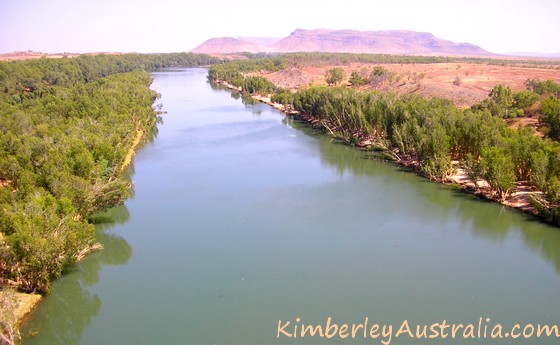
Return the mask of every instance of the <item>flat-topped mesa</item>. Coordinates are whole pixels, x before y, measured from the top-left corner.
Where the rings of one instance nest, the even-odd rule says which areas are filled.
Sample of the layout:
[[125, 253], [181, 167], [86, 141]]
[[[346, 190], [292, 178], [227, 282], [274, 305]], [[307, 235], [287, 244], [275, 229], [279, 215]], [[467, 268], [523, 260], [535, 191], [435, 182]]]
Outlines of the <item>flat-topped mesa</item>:
[[196, 47], [192, 52], [199, 53], [272, 52], [319, 52], [352, 53], [395, 54], [485, 56], [492, 54], [475, 45], [468, 43], [458, 43], [438, 38], [431, 33], [402, 30], [370, 31], [342, 30], [334, 30], [322, 29], [310, 30], [296, 29], [287, 37], [280, 39], [252, 38], [213, 38]]
[[271, 48], [277, 51], [286, 52], [306, 52], [310, 51], [333, 52], [364, 53], [403, 54], [436, 54], [463, 55], [489, 55], [490, 53], [475, 45], [467, 43], [456, 43], [451, 41], [440, 39], [430, 33], [401, 30], [371, 31], [341, 30], [328, 30], [324, 29], [310, 30], [297, 29], [289, 36], [274, 44]]

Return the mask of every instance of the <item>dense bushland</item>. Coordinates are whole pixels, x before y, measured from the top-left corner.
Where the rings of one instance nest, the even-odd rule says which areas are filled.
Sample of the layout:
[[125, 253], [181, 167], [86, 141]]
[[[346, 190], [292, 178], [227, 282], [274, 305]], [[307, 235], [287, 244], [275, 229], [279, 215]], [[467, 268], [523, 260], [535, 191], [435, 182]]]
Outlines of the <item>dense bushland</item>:
[[126, 155], [140, 135], [151, 132], [158, 118], [152, 105], [159, 95], [150, 89], [151, 77], [143, 70], [171, 66], [198, 66], [219, 61], [206, 55], [182, 54], [159, 54], [149, 55], [127, 54], [120, 55], [81, 56], [76, 58], [46, 59], [0, 63], [0, 282], [14, 281], [21, 291], [45, 293], [49, 290], [52, 280], [59, 276], [64, 266], [74, 261], [96, 246], [93, 227], [87, 220], [92, 214], [123, 202], [129, 194], [130, 182], [122, 175], [121, 168]]

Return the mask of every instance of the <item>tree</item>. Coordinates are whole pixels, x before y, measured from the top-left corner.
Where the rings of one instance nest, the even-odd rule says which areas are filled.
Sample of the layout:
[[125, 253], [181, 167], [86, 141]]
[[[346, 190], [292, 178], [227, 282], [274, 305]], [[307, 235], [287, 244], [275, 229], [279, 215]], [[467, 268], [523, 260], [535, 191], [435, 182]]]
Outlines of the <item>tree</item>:
[[[0, 215], [0, 280], [10, 279], [16, 281], [21, 291], [46, 293], [63, 268], [95, 245], [95, 234], [88, 218], [93, 213], [122, 203], [129, 194], [130, 184], [119, 169], [138, 132], [148, 133], [156, 126], [157, 118], [153, 105], [158, 95], [149, 88], [151, 81], [150, 75], [143, 71], [123, 73], [155, 64], [172, 64], [171, 60], [197, 63], [198, 58], [190, 54], [158, 56], [132, 54], [119, 56], [79, 57], [75, 59], [43, 59], [8, 63], [0, 62], [0, 81], [5, 87], [0, 86]], [[254, 83], [261, 88], [260, 79]]]
[[511, 89], [507, 86], [501, 84], [497, 84], [491, 91], [488, 96], [499, 106], [506, 109], [511, 107], [513, 103], [513, 97]]
[[342, 81], [344, 77], [344, 71], [343, 69], [339, 67], [335, 67], [328, 70], [327, 71], [325, 77], [326, 82], [330, 85], [336, 85]]
[[419, 155], [421, 159], [421, 169], [430, 179], [443, 180], [448, 176], [451, 171], [452, 166], [450, 156], [450, 138], [446, 132], [445, 128], [441, 124], [429, 125], [430, 128], [424, 134], [420, 140], [419, 147]]
[[462, 164], [467, 174], [468, 179], [472, 181], [477, 188], [478, 186], [478, 179], [482, 177], [483, 173], [483, 168], [479, 158], [474, 156], [470, 153], [468, 153], [465, 158]]
[[370, 82], [374, 87], [378, 86], [383, 83], [388, 79], [389, 73], [383, 66], [375, 66], [373, 70], [370, 75]]
[[517, 108], [513, 107], [514, 103], [513, 95], [510, 87], [500, 84], [496, 84], [489, 94], [489, 98], [485, 99], [481, 102], [470, 109], [475, 110], [486, 110], [491, 111], [492, 115], [504, 118], [514, 118], [518, 116], [523, 114], [523, 111]]
[[530, 107], [535, 104], [535, 102], [539, 99], [539, 95], [537, 93], [527, 90], [523, 90], [514, 94], [513, 99], [513, 104], [518, 108], [522, 109], [526, 109]]
[[275, 85], [267, 79], [263, 77], [257, 76], [250, 76], [244, 79], [242, 86], [243, 90], [251, 94], [256, 94], [258, 93], [266, 95], [267, 94], [275, 91], [276, 89]]
[[541, 108], [541, 112], [544, 116], [542, 117], [540, 121], [547, 125], [548, 129], [547, 135], [551, 138], [556, 140], [560, 140], [560, 99], [552, 96], [542, 102]]
[[354, 70], [351, 74], [349, 81], [353, 86], [360, 86], [364, 85], [368, 83], [368, 78], [363, 77], [359, 72], [355, 71]]
[[378, 77], [380, 77], [387, 74], [387, 69], [382, 66], [375, 66], [371, 74], [371, 76]]
[[526, 181], [530, 181], [532, 177], [532, 153], [535, 152], [542, 151], [542, 140], [534, 136], [534, 130], [531, 128], [523, 127], [519, 127], [516, 134], [517, 134], [511, 142], [511, 152], [513, 161], [515, 168], [515, 174], [518, 180]]
[[515, 166], [510, 155], [506, 153], [504, 149], [496, 147], [488, 147], [483, 149], [482, 153], [483, 175], [484, 179], [489, 183], [492, 188], [498, 192], [499, 200], [504, 201], [509, 193], [515, 186], [516, 179], [514, 171]]
[[0, 344], [4, 345], [13, 345], [18, 344], [20, 339], [20, 335], [19, 331], [17, 327], [17, 321], [14, 312], [16, 309], [17, 302], [16, 302], [14, 294], [12, 290], [8, 288], [0, 291]]
[[560, 96], [559, 91], [560, 93], [560, 85], [552, 80], [541, 81], [534, 79], [528, 79], [525, 83], [527, 89], [536, 93], [540, 95], [550, 94]]

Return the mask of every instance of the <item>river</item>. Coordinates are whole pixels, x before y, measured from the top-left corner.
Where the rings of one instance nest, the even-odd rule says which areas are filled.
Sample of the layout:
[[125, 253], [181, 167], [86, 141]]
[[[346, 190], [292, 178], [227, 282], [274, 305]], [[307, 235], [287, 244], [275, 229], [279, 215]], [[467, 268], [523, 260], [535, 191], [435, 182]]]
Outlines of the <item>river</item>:
[[[98, 239], [106, 248], [68, 269], [23, 328], [24, 344], [227, 344], [231, 345], [282, 344], [451, 344], [558, 344], [558, 337], [491, 339], [490, 330], [501, 323], [505, 335], [518, 322], [528, 335], [532, 324], [560, 324], [560, 231], [528, 216], [493, 203], [480, 200], [448, 186], [436, 184], [335, 141], [283, 116], [281, 112], [263, 104], [246, 105], [238, 96], [206, 82], [206, 69], [181, 69], [154, 73], [153, 88], [162, 94], [165, 113], [156, 137], [138, 150], [129, 171], [134, 184], [134, 196], [124, 204], [99, 217], [107, 223], [97, 225]], [[453, 338], [413, 339], [406, 333], [395, 336], [405, 319], [414, 334], [418, 325], [430, 325], [442, 322], [477, 326], [481, 321], [488, 331], [485, 339], [464, 339], [463, 329]], [[330, 316], [331, 324], [362, 324], [368, 333], [359, 332], [343, 340], [344, 331], [329, 339], [298, 333], [303, 325], [325, 326]], [[369, 332], [375, 323], [394, 327], [392, 337], [380, 331], [375, 339]]]

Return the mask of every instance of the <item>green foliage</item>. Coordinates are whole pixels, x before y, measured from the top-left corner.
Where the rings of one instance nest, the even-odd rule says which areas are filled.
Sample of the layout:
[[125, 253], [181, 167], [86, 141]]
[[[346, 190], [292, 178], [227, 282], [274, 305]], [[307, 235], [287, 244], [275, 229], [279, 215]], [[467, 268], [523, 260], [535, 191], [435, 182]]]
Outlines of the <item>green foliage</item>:
[[[18, 281], [21, 291], [47, 293], [52, 281], [60, 275], [63, 269], [95, 245], [93, 227], [87, 219], [95, 213], [123, 202], [129, 194], [131, 183], [120, 173], [125, 157], [139, 135], [152, 132], [158, 119], [152, 106], [159, 95], [150, 89], [151, 79], [148, 73], [140, 70], [182, 65], [191, 66], [220, 62], [206, 55], [182, 54], [139, 54], [82, 56], [71, 59], [46, 59], [0, 63], [0, 197], [0, 278]], [[253, 84], [262, 89], [257, 79]]]
[[509, 86], [505, 86], [501, 84], [496, 84], [489, 94], [490, 99], [499, 107], [502, 109], [506, 109], [511, 107], [513, 103], [513, 97], [511, 89]]
[[0, 62], [0, 91], [12, 95], [17, 95], [22, 99], [41, 96], [50, 91], [49, 87], [54, 86], [72, 87], [84, 82], [89, 82], [118, 73], [125, 73], [140, 70], [154, 70], [165, 67], [188, 66], [199, 66], [220, 63], [222, 60], [203, 54], [179, 53], [171, 54], [138, 54], [104, 55], [91, 56], [87, 55], [81, 55], [75, 58], [50, 59], [44, 58], [19, 62]]
[[532, 175], [532, 182], [537, 188], [543, 192], [542, 196], [536, 195], [532, 198], [532, 203], [537, 209], [540, 215], [544, 216], [547, 220], [555, 224], [560, 224], [560, 182], [559, 178], [560, 174], [560, 148], [557, 146], [545, 146], [543, 150], [531, 152], [533, 174]]
[[464, 161], [463, 159], [462, 165], [469, 179], [478, 187], [478, 180], [483, 177], [483, 167], [480, 160], [478, 156], [476, 157], [470, 152], [465, 155]]
[[43, 191], [25, 199], [25, 204], [14, 202], [9, 206], [5, 204], [2, 213], [9, 221], [4, 224], [3, 231], [7, 235], [6, 240], [11, 273], [20, 283], [20, 289], [29, 292], [47, 292], [50, 287], [51, 281], [59, 276], [65, 264], [72, 262], [75, 256], [82, 250], [84, 245], [93, 245], [93, 226], [86, 222], [74, 220], [75, 212], [70, 201], [66, 199], [57, 199]]
[[339, 67], [335, 67], [328, 70], [327, 71], [325, 77], [326, 82], [330, 85], [336, 85], [340, 83], [343, 80], [344, 76], [344, 70]]
[[[421, 162], [420, 168], [429, 178], [440, 179], [445, 178], [451, 170], [450, 152], [454, 143], [452, 137], [456, 122], [460, 116], [460, 112], [452, 107], [451, 103], [435, 99], [429, 101], [416, 96], [409, 96], [404, 99], [397, 99], [394, 95], [371, 92], [358, 92], [343, 88], [314, 87], [294, 94], [293, 107], [300, 112], [313, 115], [332, 124], [341, 131], [345, 130], [351, 133], [375, 134], [384, 136], [391, 144], [404, 154], [418, 157]], [[446, 114], [445, 118], [440, 115]]]
[[538, 152], [543, 152], [546, 146], [540, 138], [535, 137], [533, 129], [520, 127], [513, 137], [508, 140], [509, 144], [507, 148], [511, 155], [514, 166], [514, 171], [517, 180], [524, 181], [530, 181], [535, 176], [534, 161], [533, 153]]
[[241, 86], [243, 90], [251, 94], [260, 94], [265, 95], [276, 91], [276, 86], [266, 78], [258, 76], [250, 76], [245, 78]]
[[518, 92], [513, 95], [513, 103], [517, 108], [524, 109], [530, 108], [532, 106], [540, 99], [539, 94], [536, 93], [528, 90], [523, 90]]
[[236, 86], [241, 86], [244, 80], [243, 73], [258, 72], [274, 72], [285, 68], [285, 59], [279, 58], [256, 58], [258, 59], [237, 60], [233, 60], [223, 64], [217, 64], [210, 67], [208, 73], [208, 80], [213, 81], [226, 81]]
[[382, 66], [375, 66], [369, 77], [369, 83], [375, 87], [380, 85], [384, 83], [391, 75], [391, 74], [387, 69]]
[[451, 139], [442, 124], [438, 122], [427, 123], [427, 128], [423, 128], [424, 135], [419, 148], [419, 156], [421, 160], [420, 169], [430, 178], [440, 180], [445, 179], [450, 172], [452, 168], [450, 156], [451, 143]]
[[547, 135], [551, 138], [556, 140], [560, 140], [560, 99], [552, 96], [542, 102], [541, 107], [541, 112], [543, 116], [540, 121], [548, 126], [548, 131]]
[[506, 151], [497, 147], [485, 147], [481, 154], [483, 164], [482, 169], [483, 173], [482, 176], [490, 185], [493, 189], [497, 191], [501, 200], [504, 200], [515, 185], [516, 179], [514, 172], [514, 166], [511, 155]]
[[282, 54], [277, 57], [285, 60], [287, 66], [299, 68], [307, 66], [323, 66], [344, 65], [352, 63], [373, 63], [382, 64], [393, 63], [398, 64], [429, 63], [446, 63], [455, 61], [455, 58], [435, 56], [390, 55], [386, 54], [366, 54], [344, 53], [309, 52], [296, 53]]
[[372, 77], [381, 77], [387, 74], [389, 72], [382, 66], [375, 66], [371, 74]]
[[[299, 68], [307, 66], [324, 66], [347, 65], [353, 63], [395, 64], [442, 63], [467, 63], [497, 65], [519, 65], [542, 66], [548, 68], [554, 68], [560, 65], [559, 61], [533, 60], [519, 60], [488, 58], [468, 57], [423, 56], [403, 55], [375, 54], [339, 53], [306, 52], [299, 53], [277, 54], [272, 55], [276, 59], [283, 60], [285, 68], [290, 67], [294, 67]], [[250, 59], [262, 59], [271, 58], [270, 54], [258, 53], [260, 54], [244, 54]]]
[[489, 111], [492, 115], [503, 118], [514, 118], [524, 115], [524, 111], [519, 108], [525, 108], [530, 106], [535, 103], [539, 96], [535, 99], [535, 94], [529, 91], [522, 91], [514, 95], [509, 87], [498, 83], [491, 91], [488, 98], [484, 100], [480, 103], [472, 107], [473, 110], [482, 110]]
[[370, 79], [366, 76], [361, 75], [359, 72], [355, 71], [353, 71], [350, 76], [349, 81], [353, 86], [360, 86], [368, 84], [369, 80]]
[[540, 95], [555, 95], [560, 98], [560, 85], [556, 82], [552, 80], [541, 81], [533, 79], [529, 79], [525, 81], [527, 89], [536, 93]]
[[275, 92], [277, 88], [274, 84], [267, 79], [260, 76], [249, 76], [245, 77], [243, 73], [259, 71], [274, 71], [283, 67], [283, 62], [279, 59], [259, 59], [255, 60], [243, 60], [231, 61], [226, 64], [210, 66], [207, 77], [209, 81], [225, 81], [234, 86], [239, 87], [245, 92], [252, 94], [260, 94], [264, 95]]
[[[499, 198], [504, 199], [519, 180], [529, 181], [542, 191], [560, 174], [560, 157], [553, 161], [554, 154], [545, 152], [558, 152], [559, 148], [557, 144], [535, 137], [530, 129], [522, 129], [516, 132], [508, 128], [505, 122], [483, 110], [461, 112], [448, 101], [435, 99], [428, 100], [415, 96], [408, 96], [400, 99], [390, 93], [360, 92], [338, 87], [313, 87], [299, 92], [292, 95], [294, 109], [305, 114], [311, 114], [321, 120], [331, 124], [343, 136], [345, 130], [351, 133], [357, 132], [376, 136], [379, 142], [389, 142], [391, 146], [402, 154], [416, 158], [419, 162], [421, 171], [428, 177], [439, 180], [445, 179], [452, 170], [451, 157], [455, 156], [461, 161], [471, 180], [485, 179], [498, 194]], [[546, 163], [539, 163], [539, 154], [545, 154]], [[555, 194], [551, 192], [546, 195], [552, 201]]]
[[235, 86], [239, 87], [243, 85], [244, 81], [244, 77], [233, 64], [225, 64], [223, 65], [216, 65], [209, 68], [207, 79], [211, 81], [225, 81]]
[[283, 89], [277, 89], [276, 93], [272, 95], [271, 101], [277, 103], [283, 104], [284, 105], [291, 105], [293, 102], [293, 94], [289, 90]]

